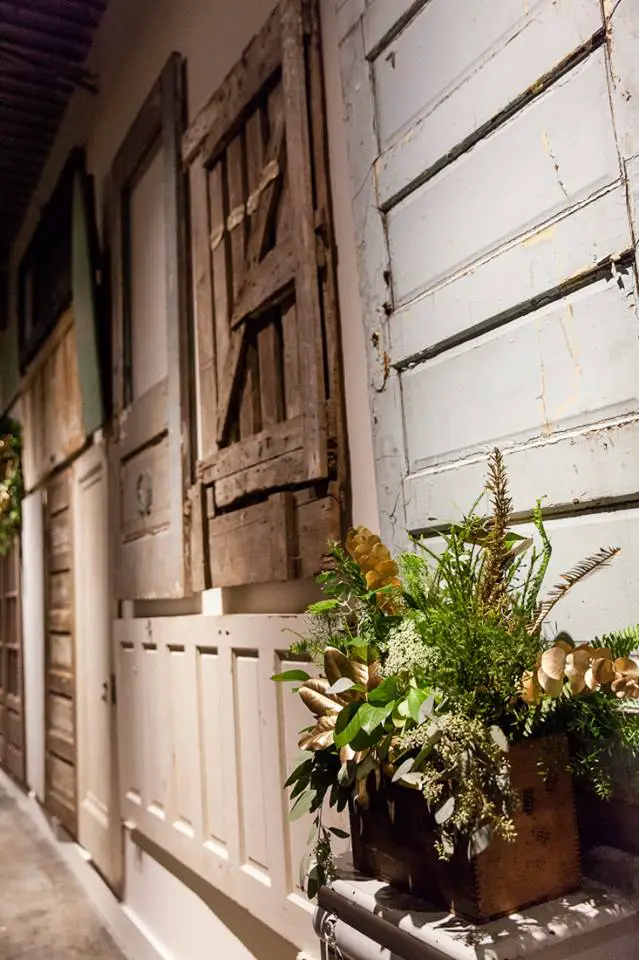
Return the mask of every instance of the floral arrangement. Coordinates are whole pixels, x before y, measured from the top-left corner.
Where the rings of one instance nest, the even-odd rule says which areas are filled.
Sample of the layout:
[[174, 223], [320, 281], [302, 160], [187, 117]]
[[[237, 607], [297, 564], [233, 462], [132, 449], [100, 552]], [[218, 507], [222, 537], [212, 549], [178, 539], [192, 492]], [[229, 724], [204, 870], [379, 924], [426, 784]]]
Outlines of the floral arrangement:
[[308, 608], [308, 630], [293, 647], [293, 652], [315, 661], [319, 675], [313, 678], [304, 670], [290, 670], [272, 679], [299, 683], [296, 689], [314, 719], [300, 734], [301, 758], [288, 779], [294, 818], [309, 812], [314, 816], [314, 843], [304, 863], [309, 897], [332, 876], [331, 835], [343, 832], [323, 825], [325, 803], [342, 811], [349, 803], [368, 804], [370, 790], [392, 783], [421, 792], [434, 818], [439, 857], [448, 858], [463, 845], [470, 858], [482, 852], [496, 835], [514, 841], [518, 798], [510, 783], [509, 745], [522, 739], [562, 733], [570, 737], [573, 772], [589, 776], [600, 796], [610, 796], [611, 784], [607, 769], [613, 743], [620, 742], [634, 752], [639, 746], [639, 714], [625, 709], [626, 702], [639, 697], [639, 665], [630, 655], [639, 645], [639, 627], [612, 633], [593, 643], [576, 644], [565, 632], [549, 637], [548, 616], [567, 591], [615, 558], [618, 548], [603, 548], [564, 573], [558, 585], [541, 597], [552, 549], [538, 502], [532, 513], [537, 537], [526, 537], [511, 528], [511, 503], [502, 455], [495, 449], [489, 460], [490, 516], [480, 517], [474, 508], [466, 519], [434, 538], [414, 540], [413, 549], [393, 558], [379, 537], [362, 527], [349, 531], [344, 544], [330, 544], [326, 569], [318, 577], [325, 598]]
[[0, 555], [5, 555], [13, 545], [21, 524], [21, 502], [23, 495], [23, 485], [21, 469], [21, 452], [22, 446], [20, 425], [15, 421], [5, 417], [0, 423]]

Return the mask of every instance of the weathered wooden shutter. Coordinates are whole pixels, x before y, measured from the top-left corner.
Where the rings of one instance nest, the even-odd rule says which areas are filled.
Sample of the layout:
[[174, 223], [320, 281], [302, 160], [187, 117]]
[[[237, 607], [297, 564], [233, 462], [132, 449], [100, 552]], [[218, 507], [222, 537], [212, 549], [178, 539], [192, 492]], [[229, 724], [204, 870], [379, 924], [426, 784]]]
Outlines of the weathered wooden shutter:
[[[179, 154], [184, 112], [183, 60], [175, 53], [167, 64], [119, 150], [113, 165], [113, 293], [115, 360], [114, 404], [117, 416], [117, 438], [111, 449], [116, 520], [115, 570], [117, 598], [179, 597], [189, 590], [188, 552], [184, 548], [184, 495], [190, 467], [189, 423], [188, 306], [185, 230], [184, 183]], [[135, 248], [131, 211], [132, 197], [138, 183], [155, 163], [162, 184], [160, 201], [149, 211], [157, 220], [163, 242], [157, 261]], [[152, 282], [164, 285], [155, 304], [133, 304], [132, 288], [144, 271], [155, 271]], [[136, 385], [136, 359], [141, 363], [156, 350], [162, 352], [162, 368], [159, 378], [153, 369], [144, 386]], [[143, 311], [156, 307], [162, 319], [154, 326]], [[140, 324], [153, 329], [153, 334], [140, 344]]]
[[100, 355], [95, 272], [95, 227], [93, 218], [91, 185], [82, 162], [77, 168], [74, 175], [72, 205], [72, 294], [79, 376], [82, 401], [82, 418], [85, 436], [89, 436], [103, 424], [105, 416], [101, 359]]
[[308, 576], [317, 569], [328, 538], [339, 536], [342, 506], [340, 483], [343, 467], [338, 343], [325, 146], [321, 64], [316, 3], [283, 0], [183, 138], [183, 160], [190, 166], [194, 244], [201, 445], [197, 484], [192, 492], [193, 566], [199, 585], [223, 586]]

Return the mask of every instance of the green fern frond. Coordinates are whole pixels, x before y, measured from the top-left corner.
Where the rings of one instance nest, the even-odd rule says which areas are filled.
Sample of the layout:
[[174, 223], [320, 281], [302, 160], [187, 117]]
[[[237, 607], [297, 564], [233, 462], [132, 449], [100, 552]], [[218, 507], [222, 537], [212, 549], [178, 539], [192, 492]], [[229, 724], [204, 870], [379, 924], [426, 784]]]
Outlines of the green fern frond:
[[639, 625], [635, 625], [606, 634], [599, 638], [597, 638], [596, 645], [610, 649], [614, 658], [622, 657], [626, 658], [639, 651]]
[[529, 630], [532, 635], [540, 626], [554, 607], [571, 588], [597, 570], [608, 564], [620, 551], [619, 547], [601, 548], [597, 553], [590, 556], [579, 562], [569, 571], [561, 575], [561, 582], [555, 585], [546, 598], [537, 608], [535, 612], [535, 618]]

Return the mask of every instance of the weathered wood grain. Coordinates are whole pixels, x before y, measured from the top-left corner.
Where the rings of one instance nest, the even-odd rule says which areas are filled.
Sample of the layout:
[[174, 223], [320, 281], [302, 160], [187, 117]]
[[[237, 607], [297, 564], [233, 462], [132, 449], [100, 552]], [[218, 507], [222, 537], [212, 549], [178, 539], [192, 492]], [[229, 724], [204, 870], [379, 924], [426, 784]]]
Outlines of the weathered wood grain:
[[207, 484], [247, 469], [259, 463], [267, 462], [271, 459], [301, 448], [304, 442], [304, 422], [300, 416], [274, 425], [243, 441], [230, 445], [199, 465], [199, 474], [203, 482]]
[[296, 224], [298, 261], [296, 279], [297, 318], [299, 330], [300, 378], [304, 385], [303, 408], [307, 423], [307, 465], [309, 480], [327, 475], [327, 455], [325, 438], [321, 431], [321, 422], [317, 414], [325, 398], [322, 363], [321, 319], [317, 278], [315, 227], [307, 96], [306, 70], [304, 54], [303, 25], [300, 0], [282, 0], [282, 79], [286, 120], [287, 163], [289, 186]]
[[276, 7], [262, 31], [251, 41], [236, 64], [207, 104], [198, 114], [185, 133], [182, 142], [182, 160], [189, 165], [200, 150], [204, 149], [204, 163], [209, 161], [224, 148], [224, 140], [232, 131], [247, 104], [256, 96], [267, 81], [277, 69], [280, 61], [280, 10]]
[[279, 456], [217, 481], [215, 485], [215, 501], [218, 508], [227, 507], [236, 501], [250, 494], [257, 494], [283, 486], [301, 484], [307, 479], [304, 452], [303, 448]]
[[190, 169], [191, 217], [193, 241], [193, 259], [195, 298], [195, 318], [197, 349], [199, 395], [200, 450], [198, 455], [204, 458], [212, 454], [217, 447], [215, 430], [217, 402], [216, 350], [214, 320], [212, 251], [210, 242], [211, 230], [209, 203], [208, 176], [205, 168], [196, 162]]

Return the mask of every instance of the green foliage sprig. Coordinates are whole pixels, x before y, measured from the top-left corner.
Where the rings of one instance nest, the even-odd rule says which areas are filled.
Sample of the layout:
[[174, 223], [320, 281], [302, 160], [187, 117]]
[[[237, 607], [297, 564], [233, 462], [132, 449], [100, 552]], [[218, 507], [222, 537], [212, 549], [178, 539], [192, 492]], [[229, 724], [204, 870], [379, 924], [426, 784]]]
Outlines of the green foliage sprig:
[[6, 554], [13, 545], [21, 527], [21, 503], [23, 496], [23, 484], [21, 466], [21, 453], [22, 449], [21, 428], [18, 422], [7, 417], [0, 420], [0, 555]]
[[549, 613], [570, 589], [614, 559], [618, 548], [603, 548], [567, 571], [545, 597], [542, 593], [552, 552], [539, 501], [533, 511], [536, 540], [512, 530], [511, 503], [502, 455], [495, 449], [488, 461], [489, 516], [479, 516], [475, 505], [469, 516], [440, 534], [414, 541], [413, 550], [393, 559], [378, 537], [362, 527], [348, 533], [344, 546], [332, 543], [327, 554], [328, 568], [318, 577], [325, 599], [309, 608], [307, 631], [293, 649], [313, 660], [321, 675], [315, 679], [299, 669], [273, 678], [301, 682], [297, 691], [314, 716], [314, 724], [302, 732], [300, 744], [306, 752], [288, 780], [294, 815], [313, 813], [315, 842], [306, 864], [309, 896], [332, 876], [331, 831], [322, 818], [325, 805], [342, 811], [349, 802], [367, 805], [370, 792], [393, 783], [421, 792], [433, 815], [440, 855], [446, 858], [463, 845], [470, 857], [479, 855], [496, 835], [512, 841], [519, 800], [510, 784], [509, 745], [524, 738], [566, 733], [572, 740], [574, 772], [588, 774], [602, 797], [611, 792], [607, 768], [612, 743], [619, 740], [631, 751], [639, 749], [639, 715], [625, 711], [621, 699], [639, 693], [639, 667], [629, 656], [639, 645], [639, 628], [631, 628], [578, 648], [565, 634], [551, 639], [543, 629]]

